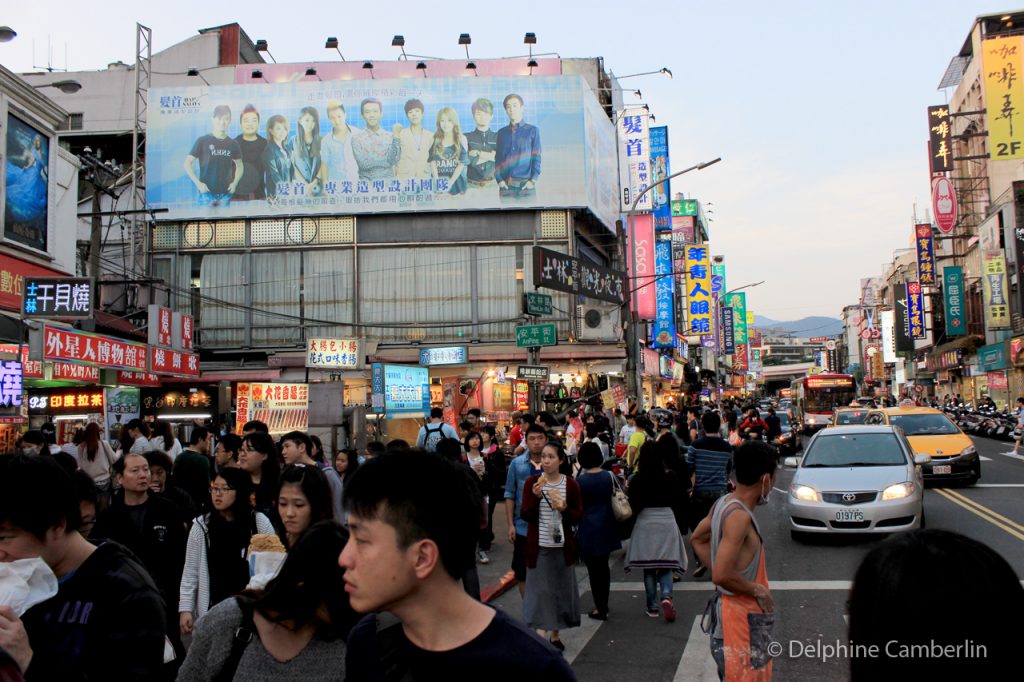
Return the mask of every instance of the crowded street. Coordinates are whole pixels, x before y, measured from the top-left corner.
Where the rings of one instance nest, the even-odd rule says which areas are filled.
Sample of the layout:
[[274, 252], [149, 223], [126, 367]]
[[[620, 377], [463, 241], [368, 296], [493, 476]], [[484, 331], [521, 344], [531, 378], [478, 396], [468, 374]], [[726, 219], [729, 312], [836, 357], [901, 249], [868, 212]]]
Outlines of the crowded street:
[[257, 0], [242, 7], [182, 0], [173, 6], [109, 0], [90, 10], [68, 0], [37, 0], [0, 11], [0, 682], [545, 682], [999, 680], [1020, 678], [1018, 628], [1024, 597], [1024, 16], [991, 0], [934, 0], [930, 3], [613, 3], [525, 0], [509, 7], [453, 0], [438, 8], [409, 3], [282, 8]]

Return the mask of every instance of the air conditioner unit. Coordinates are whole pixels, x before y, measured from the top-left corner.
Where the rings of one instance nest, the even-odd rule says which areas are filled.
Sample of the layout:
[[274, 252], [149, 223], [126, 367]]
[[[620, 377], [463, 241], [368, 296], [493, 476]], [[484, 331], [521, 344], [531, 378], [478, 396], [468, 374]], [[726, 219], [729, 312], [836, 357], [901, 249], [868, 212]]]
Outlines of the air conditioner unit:
[[615, 342], [621, 339], [622, 331], [619, 308], [613, 305], [605, 305], [588, 304], [577, 306], [577, 338], [582, 341], [604, 341]]

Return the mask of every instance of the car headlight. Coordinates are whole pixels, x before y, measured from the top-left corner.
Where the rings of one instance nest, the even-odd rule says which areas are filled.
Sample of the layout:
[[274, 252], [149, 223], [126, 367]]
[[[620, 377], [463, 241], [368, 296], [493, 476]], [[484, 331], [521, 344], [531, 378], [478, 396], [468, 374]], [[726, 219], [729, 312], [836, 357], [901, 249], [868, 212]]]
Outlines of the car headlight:
[[960, 454], [960, 456], [964, 456], [973, 455], [977, 453], [976, 446], [972, 445], [964, 449]]
[[787, 440], [791, 438], [792, 437], [792, 433], [790, 432], [786, 432], [788, 433], [784, 433], [779, 436], [779, 440]]
[[813, 488], [805, 485], [792, 484], [790, 488], [790, 492], [796, 499], [806, 501], [816, 502], [821, 500], [819, 492]]
[[916, 487], [913, 482], [905, 482], [889, 486], [882, 491], [881, 500], [889, 500], [902, 499], [910, 496], [914, 491]]
[[808, 424], [814, 424], [816, 420], [814, 416], [809, 415], [805, 417], [805, 423]]

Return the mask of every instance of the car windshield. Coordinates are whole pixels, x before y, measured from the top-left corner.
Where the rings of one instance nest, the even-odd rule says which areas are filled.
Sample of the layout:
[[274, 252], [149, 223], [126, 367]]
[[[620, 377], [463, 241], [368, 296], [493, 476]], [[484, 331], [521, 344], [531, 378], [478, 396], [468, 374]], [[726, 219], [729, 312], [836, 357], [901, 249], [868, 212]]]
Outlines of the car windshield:
[[780, 421], [780, 426], [785, 427], [789, 426], [789, 417], [786, 413], [777, 412], [776, 415]]
[[924, 435], [948, 435], [960, 433], [958, 429], [944, 414], [913, 414], [901, 415], [896, 414], [888, 416], [891, 425], [901, 426], [907, 436]]
[[808, 450], [802, 462], [802, 467], [896, 466], [906, 464], [906, 457], [895, 434], [889, 433], [863, 433], [865, 434], [819, 435]]
[[863, 424], [867, 415], [867, 410], [863, 411], [846, 411], [838, 412], [836, 418], [836, 425], [850, 425]]

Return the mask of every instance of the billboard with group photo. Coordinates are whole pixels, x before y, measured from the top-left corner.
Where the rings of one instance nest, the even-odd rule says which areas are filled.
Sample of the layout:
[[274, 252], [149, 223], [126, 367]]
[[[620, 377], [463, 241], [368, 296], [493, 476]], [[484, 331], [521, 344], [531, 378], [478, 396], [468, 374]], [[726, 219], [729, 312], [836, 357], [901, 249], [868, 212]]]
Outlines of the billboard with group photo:
[[515, 208], [588, 208], [611, 229], [618, 214], [615, 192], [594, 182], [595, 177], [614, 177], [614, 127], [607, 117], [594, 117], [596, 98], [580, 76], [501, 76], [308, 82], [152, 89], [150, 95], [147, 140], [147, 205], [167, 210], [162, 219], [189, 219]]

